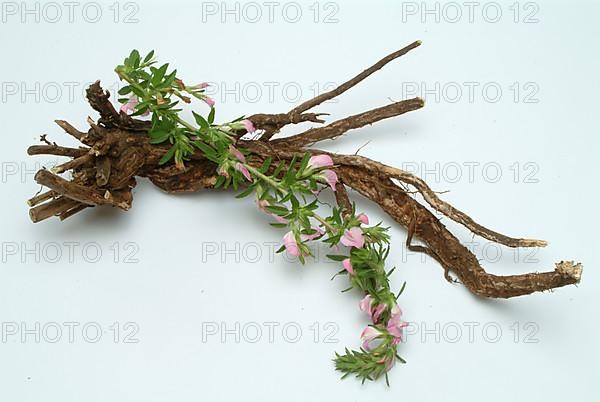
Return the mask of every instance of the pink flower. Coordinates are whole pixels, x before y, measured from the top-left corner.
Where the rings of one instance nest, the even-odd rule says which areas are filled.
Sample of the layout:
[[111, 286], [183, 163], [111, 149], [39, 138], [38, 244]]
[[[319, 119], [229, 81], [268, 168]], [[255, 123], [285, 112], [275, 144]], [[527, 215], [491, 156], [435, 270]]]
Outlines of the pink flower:
[[371, 314], [372, 296], [368, 293], [360, 302], [359, 304], [360, 310], [369, 314], [370, 315]]
[[369, 219], [367, 215], [363, 213], [362, 213], [358, 215], [357, 218], [361, 223], [366, 225], [369, 224]]
[[313, 168], [327, 167], [333, 165], [333, 161], [331, 157], [329, 155], [323, 154], [322, 155], [318, 155], [312, 156], [309, 160], [308, 165]]
[[208, 87], [210, 85], [206, 82], [203, 82], [192, 86], [192, 88], [197, 89], [204, 89]]
[[332, 170], [330, 170], [326, 169], [328, 170], [323, 170], [321, 173], [321, 178], [324, 179], [327, 184], [331, 187], [333, 191], [336, 191], [336, 187], [335, 187], [338, 181], [338, 179], [337, 174]]
[[[376, 306], [378, 307], [372, 308], [375, 302], [371, 295], [367, 294], [360, 302], [359, 305], [360, 309], [369, 315], [375, 324], [379, 319], [387, 307], [386, 303], [381, 303]], [[392, 308], [392, 315], [395, 311], [399, 311]]]
[[403, 337], [403, 330], [409, 323], [401, 320], [402, 312], [396, 305], [392, 309], [392, 313], [390, 318], [387, 324], [387, 330], [394, 338], [394, 344], [397, 344], [401, 342]]
[[[329, 155], [323, 154], [313, 156], [309, 159], [308, 166], [311, 168], [316, 169], [324, 167], [333, 166], [332, 158]], [[333, 191], [336, 191], [335, 187], [338, 181], [337, 174], [332, 170], [328, 169], [321, 171], [317, 177], [322, 180], [323, 180], [331, 187]]]
[[251, 175], [247, 168], [241, 163], [237, 163], [235, 166], [236, 170], [240, 171], [245, 178], [249, 181], [252, 182], [253, 180]]
[[276, 214], [274, 214], [272, 212], [271, 216], [279, 223], [284, 224], [290, 223], [289, 222], [287, 219]]
[[372, 314], [372, 319], [375, 324], [379, 319], [381, 315], [385, 310], [387, 306], [386, 305], [382, 303], [383, 304], [379, 304], [375, 309]]
[[349, 258], [342, 260], [342, 264], [343, 266], [350, 275], [354, 274], [354, 272], [352, 264], [350, 259]]
[[323, 230], [320, 227], [316, 226], [315, 226], [311, 228], [316, 231], [315, 232], [315, 233], [309, 235], [305, 234], [301, 234], [301, 241], [308, 241], [313, 240], [318, 237], [324, 234]]
[[361, 335], [361, 339], [363, 342], [363, 349], [367, 350], [367, 351], [371, 349], [371, 342], [381, 336], [381, 332], [377, 329], [371, 326], [367, 326], [362, 332]]
[[291, 230], [284, 235], [283, 239], [284, 245], [286, 249], [289, 254], [296, 257], [300, 255], [300, 249], [295, 239], [295, 235]]
[[241, 162], [246, 162], [246, 159], [244, 155], [236, 148], [232, 145], [229, 146], [229, 151], [231, 155]]
[[359, 227], [353, 227], [350, 229], [345, 231], [341, 239], [341, 243], [346, 246], [351, 247], [362, 248], [365, 242], [364, 237], [362, 231]]
[[241, 121], [241, 123], [244, 127], [248, 133], [252, 133], [256, 131], [256, 129], [251, 121], [247, 119], [245, 119]]
[[[127, 114], [134, 113], [136, 108], [136, 107], [139, 103], [138, 97], [134, 95], [132, 95], [129, 99], [127, 103], [123, 104], [119, 110]], [[146, 110], [143, 114], [143, 116], [146, 116], [150, 114], [150, 110]]]
[[203, 98], [203, 100], [209, 107], [213, 108], [215, 104], [215, 100], [208, 96], [207, 96]]

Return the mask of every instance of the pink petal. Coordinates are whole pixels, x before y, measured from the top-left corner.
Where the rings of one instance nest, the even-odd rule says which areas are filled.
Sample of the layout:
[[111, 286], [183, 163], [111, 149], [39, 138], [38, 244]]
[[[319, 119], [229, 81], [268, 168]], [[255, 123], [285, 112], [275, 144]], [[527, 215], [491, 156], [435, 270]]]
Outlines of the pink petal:
[[333, 161], [331, 157], [329, 155], [323, 154], [322, 155], [318, 155], [312, 156], [309, 160], [308, 164], [313, 168], [317, 168], [331, 166], [333, 165]]
[[283, 238], [284, 245], [288, 253], [293, 256], [299, 256], [300, 254], [300, 250], [297, 243], [295, 239], [294, 233], [291, 231], [285, 234]]
[[138, 105], [139, 101], [137, 97], [138, 96], [132, 95], [127, 102], [121, 106], [120, 111], [125, 112], [123, 113], [129, 114], [129, 112], [133, 112], [135, 111], [135, 107]]
[[369, 314], [371, 309], [372, 299], [371, 295], [367, 294], [360, 302], [359, 304], [360, 310]]
[[374, 311], [372, 317], [373, 322], [377, 322], [379, 319], [382, 313], [385, 311], [386, 305], [382, 303], [383, 304], [379, 304]]
[[332, 189], [334, 191], [336, 191], [336, 185], [338, 181], [338, 179], [337, 175], [334, 171], [330, 170], [324, 170], [322, 173], [324, 178], [327, 183]]
[[309, 235], [305, 234], [302, 234], [301, 236], [301, 240], [304, 241], [308, 241], [313, 240], [318, 237], [324, 234], [324, 233], [321, 228], [317, 226], [313, 226], [312, 229], [315, 230], [315, 233]]
[[210, 85], [206, 82], [202, 82], [202, 83], [197, 84], [193, 86], [192, 87], [192, 88], [199, 89], [204, 89], [208, 87]]
[[203, 100], [210, 108], [214, 107], [215, 103], [214, 99], [208, 96], [206, 96]]
[[343, 266], [350, 275], [354, 274], [354, 272], [352, 264], [350, 259], [348, 258], [344, 260], [343, 259], [342, 264]]
[[401, 320], [401, 314], [399, 313], [397, 314], [393, 314], [387, 324], [387, 329], [390, 334], [395, 338], [396, 343], [398, 343], [402, 340], [403, 334], [403, 328], [409, 324]]
[[253, 181], [252, 176], [251, 176], [249, 171], [248, 170], [243, 164], [239, 163], [237, 164], [236, 165], [236, 169], [241, 172], [246, 179], [251, 182]]
[[381, 334], [379, 330], [371, 326], [367, 326], [362, 332], [360, 336], [362, 340], [372, 340], [376, 338]]
[[364, 237], [361, 229], [357, 227], [354, 227], [345, 231], [343, 236], [341, 239], [341, 243], [346, 246], [351, 247], [362, 248], [364, 245]]
[[251, 121], [247, 119], [245, 119], [241, 121], [241, 123], [244, 127], [248, 133], [252, 133], [256, 131], [256, 129]]
[[369, 219], [367, 215], [363, 213], [362, 213], [357, 217], [360, 222], [364, 224], [369, 224]]
[[289, 221], [283, 217], [280, 216], [276, 214], [271, 214], [275, 220], [279, 223], [285, 224], [289, 223]]
[[229, 146], [229, 151], [231, 155], [232, 155], [237, 159], [242, 162], [246, 162], [246, 159], [244, 155], [236, 148], [232, 145]]
[[393, 304], [395, 305], [391, 308], [391, 315], [393, 316], [397, 315], [401, 316], [402, 315], [402, 311], [398, 305], [397, 304]]
[[258, 208], [265, 212], [267, 212], [266, 209], [266, 207], [270, 205], [268, 201], [266, 200], [257, 200], [257, 204]]
[[388, 332], [392, 335], [397, 342], [398, 344], [402, 339], [403, 335], [402, 328], [393, 327], [389, 327], [391, 328], [388, 328]]
[[368, 326], [362, 331], [361, 335], [361, 339], [363, 342], [363, 348], [367, 351], [371, 349], [371, 347], [370, 343], [381, 335], [380, 331], [375, 328]]

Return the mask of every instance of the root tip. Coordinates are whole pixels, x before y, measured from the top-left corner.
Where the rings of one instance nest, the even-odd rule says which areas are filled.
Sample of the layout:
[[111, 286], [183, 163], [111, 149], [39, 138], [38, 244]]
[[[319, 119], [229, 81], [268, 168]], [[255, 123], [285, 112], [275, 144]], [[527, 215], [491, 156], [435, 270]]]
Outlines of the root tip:
[[562, 261], [556, 264], [556, 271], [563, 275], [574, 279], [578, 283], [579, 283], [582, 275], [583, 267], [580, 263], [575, 264], [574, 261]]

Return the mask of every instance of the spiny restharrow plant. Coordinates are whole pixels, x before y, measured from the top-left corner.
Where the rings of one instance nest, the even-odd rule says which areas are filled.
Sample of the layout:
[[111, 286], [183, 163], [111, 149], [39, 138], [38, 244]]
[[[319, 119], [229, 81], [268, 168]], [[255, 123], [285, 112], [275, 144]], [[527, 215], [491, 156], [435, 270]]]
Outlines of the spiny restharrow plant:
[[[254, 195], [258, 208], [272, 216], [274, 221], [271, 226], [286, 230], [280, 252], [286, 251], [304, 263], [311, 254], [309, 242], [320, 240], [333, 249], [328, 258], [340, 262], [342, 269], [337, 273], [349, 277], [350, 289], [357, 288], [365, 294], [359, 304], [360, 309], [368, 314], [372, 322], [361, 332], [362, 346], [359, 350], [345, 350], [345, 354], [336, 354], [335, 367], [346, 376], [353, 374], [365, 381], [385, 377], [397, 360], [404, 363], [397, 351], [406, 323], [401, 319], [402, 313], [396, 302], [402, 291], [395, 293], [391, 290], [389, 278], [394, 269], [386, 270], [386, 259], [389, 254], [389, 230], [379, 224], [370, 227], [367, 214], [357, 212], [354, 204], [350, 210], [333, 207], [329, 216], [323, 216], [316, 212], [321, 204], [317, 196], [324, 186], [336, 192], [337, 174], [331, 169], [333, 162], [331, 156], [306, 154], [301, 158], [294, 158], [288, 164], [267, 158], [258, 169], [250, 163], [254, 156], [245, 149], [235, 147], [240, 131], [252, 134], [255, 130], [251, 121], [242, 117], [227, 123], [215, 123], [215, 101], [205, 94], [206, 83], [188, 85], [177, 76], [177, 70], [169, 71], [169, 63], [157, 67], [153, 50], [143, 58], [136, 49], [114, 70], [126, 84], [119, 92], [122, 111], [133, 116], [150, 116], [152, 125], [148, 133], [152, 144], [170, 143], [169, 151], [160, 159], [160, 164], [174, 163], [181, 168], [192, 155], [198, 152], [217, 165], [218, 178], [215, 187], [243, 187], [237, 198]], [[184, 120], [181, 116], [180, 102], [190, 104], [193, 98], [204, 102], [210, 109], [206, 117], [193, 110], [194, 122]]]

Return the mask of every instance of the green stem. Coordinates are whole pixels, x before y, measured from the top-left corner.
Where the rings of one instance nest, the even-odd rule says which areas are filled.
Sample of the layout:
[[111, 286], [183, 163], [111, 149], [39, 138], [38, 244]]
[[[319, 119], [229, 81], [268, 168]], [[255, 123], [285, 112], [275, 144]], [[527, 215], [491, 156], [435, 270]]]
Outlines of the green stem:
[[185, 127], [189, 130], [193, 132], [197, 132], [197, 128], [192, 125], [179, 117], [177, 114], [175, 117], [177, 122]]
[[[242, 164], [248, 169], [249, 173], [250, 172], [276, 189], [281, 192], [284, 196], [289, 194], [289, 191], [282, 186], [281, 187], [281, 183], [270, 177], [264, 174], [257, 169], [245, 163]], [[335, 232], [335, 228], [322, 217], [319, 214], [312, 212], [312, 216], [318, 221], [326, 227], [333, 233]]]
[[323, 218], [319, 215], [313, 212], [313, 216], [314, 218], [325, 226], [333, 233], [335, 232], [335, 228], [331, 225]]
[[257, 169], [250, 165], [246, 163], [242, 163], [248, 170], [250, 172], [279, 191], [285, 196], [289, 194], [289, 192], [285, 188], [281, 186], [281, 183], [270, 177], [264, 174]]

